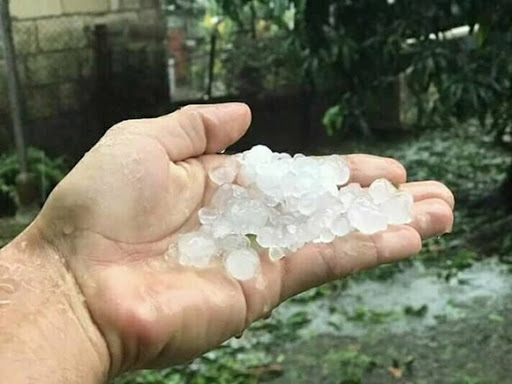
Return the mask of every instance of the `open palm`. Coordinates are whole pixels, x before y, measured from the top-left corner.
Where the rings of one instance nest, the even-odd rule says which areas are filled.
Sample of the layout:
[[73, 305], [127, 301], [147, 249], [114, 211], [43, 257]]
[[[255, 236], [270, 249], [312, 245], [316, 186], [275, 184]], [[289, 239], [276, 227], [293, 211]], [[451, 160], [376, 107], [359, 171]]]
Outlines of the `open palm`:
[[187, 232], [197, 227], [197, 210], [209, 199], [215, 188], [207, 179], [208, 170], [225, 160], [225, 156], [216, 154], [243, 136], [250, 122], [250, 110], [242, 104], [187, 107], [173, 114], [155, 119], [127, 121], [112, 128], [59, 185], [52, 194], [35, 224], [67, 262], [81, 289], [92, 317], [106, 341], [111, 357], [111, 376], [125, 370], [170, 365], [186, 361], [217, 346], [225, 340], [240, 333], [253, 321], [269, 314], [281, 301], [302, 291], [361, 269], [402, 259], [420, 251], [422, 238], [444, 233], [452, 228], [453, 197], [447, 188], [436, 182], [405, 183], [406, 175], [402, 166], [394, 160], [366, 155], [351, 155], [346, 157], [352, 172], [352, 181], [367, 185], [377, 178], [384, 177], [410, 191], [415, 197], [415, 219], [411, 225], [395, 226], [384, 232], [370, 236], [352, 234], [327, 245], [310, 245], [288, 258], [274, 263], [262, 254], [262, 273], [257, 278], [243, 282], [235, 281], [219, 264], [200, 270], [181, 266], [165, 253], [178, 233]]

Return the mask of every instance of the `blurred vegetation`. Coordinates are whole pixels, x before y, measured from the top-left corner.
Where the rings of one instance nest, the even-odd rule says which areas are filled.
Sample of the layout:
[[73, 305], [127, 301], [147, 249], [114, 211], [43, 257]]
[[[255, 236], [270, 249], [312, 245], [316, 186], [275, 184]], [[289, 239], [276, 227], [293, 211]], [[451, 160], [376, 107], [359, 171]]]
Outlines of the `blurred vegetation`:
[[216, 35], [216, 52], [214, 68], [214, 95], [224, 94], [255, 95], [267, 90], [280, 91], [297, 87], [300, 83], [303, 57], [298, 45], [289, 40], [289, 30], [286, 25], [292, 27], [294, 20], [293, 9], [278, 9], [270, 14], [266, 4], [256, 2], [247, 7], [239, 20], [224, 12], [224, 4], [214, 1], [199, 1], [167, 0], [167, 7], [169, 14], [195, 18], [198, 22], [197, 40], [198, 44], [189, 63], [188, 68], [193, 85], [200, 83], [208, 69], [205, 61], [198, 59], [210, 55], [212, 35]]
[[[52, 158], [48, 157], [42, 150], [34, 148], [29, 148], [27, 153], [28, 157], [28, 171], [35, 175], [39, 183], [41, 190], [41, 202], [46, 197], [60, 180], [64, 177], [68, 170], [68, 166], [63, 157]], [[20, 171], [20, 165], [18, 157], [15, 153], [7, 153], [5, 154], [0, 154], [0, 213], [3, 215], [14, 213], [16, 205], [16, 197], [15, 188], [16, 178]]]
[[[482, 0], [397, 1], [373, 0], [363, 2], [330, 0], [215, 0], [220, 12], [241, 29], [254, 28], [253, 39], [258, 40], [258, 26], [265, 25], [268, 34], [280, 37], [280, 49], [259, 49], [257, 54], [240, 55], [240, 51], [236, 51], [238, 66], [251, 65], [255, 55], [263, 56], [268, 62], [289, 62], [292, 56], [300, 66], [297, 71], [303, 84], [311, 88], [336, 88], [340, 90], [339, 104], [329, 111], [324, 121], [330, 131], [358, 129], [368, 133], [368, 117], [379, 104], [374, 95], [384, 95], [389, 86], [401, 73], [405, 76], [416, 110], [416, 124], [422, 126], [440, 125], [477, 118], [482, 126], [494, 132], [497, 139], [508, 138], [512, 113], [512, 18], [512, 3], [507, 0], [490, 1]], [[465, 25], [469, 28], [468, 36], [451, 39], [445, 31]], [[265, 73], [274, 66], [257, 64], [258, 71]]]

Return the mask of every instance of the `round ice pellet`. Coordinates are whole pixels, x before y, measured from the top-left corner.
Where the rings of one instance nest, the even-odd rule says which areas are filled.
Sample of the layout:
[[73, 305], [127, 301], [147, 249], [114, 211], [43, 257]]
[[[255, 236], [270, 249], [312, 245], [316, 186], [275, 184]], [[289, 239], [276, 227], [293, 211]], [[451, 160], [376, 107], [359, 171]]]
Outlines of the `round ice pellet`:
[[260, 269], [260, 260], [257, 252], [252, 249], [233, 250], [227, 254], [224, 259], [224, 265], [228, 273], [234, 278], [241, 281], [248, 280], [256, 276]]

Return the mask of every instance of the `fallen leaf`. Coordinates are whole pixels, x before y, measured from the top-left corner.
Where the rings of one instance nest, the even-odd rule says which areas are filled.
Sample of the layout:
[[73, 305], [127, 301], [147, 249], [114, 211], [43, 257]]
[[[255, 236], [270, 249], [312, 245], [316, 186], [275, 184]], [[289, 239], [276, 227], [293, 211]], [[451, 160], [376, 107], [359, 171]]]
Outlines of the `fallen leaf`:
[[394, 378], [398, 379], [402, 378], [403, 374], [402, 370], [398, 368], [393, 367], [389, 367], [388, 370], [388, 371]]

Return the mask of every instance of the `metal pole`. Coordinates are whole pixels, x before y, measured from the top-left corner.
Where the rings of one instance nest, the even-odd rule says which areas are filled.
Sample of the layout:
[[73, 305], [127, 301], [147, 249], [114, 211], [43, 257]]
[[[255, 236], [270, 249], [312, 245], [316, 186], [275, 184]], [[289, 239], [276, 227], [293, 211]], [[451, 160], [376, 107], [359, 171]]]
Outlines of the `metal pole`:
[[6, 65], [6, 71], [8, 86], [8, 93], [10, 105], [10, 110], [13, 127], [15, 141], [19, 159], [21, 173], [27, 173], [28, 169], [27, 164], [27, 155], [24, 137], [22, 115], [23, 105], [20, 87], [19, 75], [17, 70], [16, 59], [11, 26], [11, 21], [9, 11], [9, 0], [0, 0], [0, 15], [1, 41], [3, 48]]

